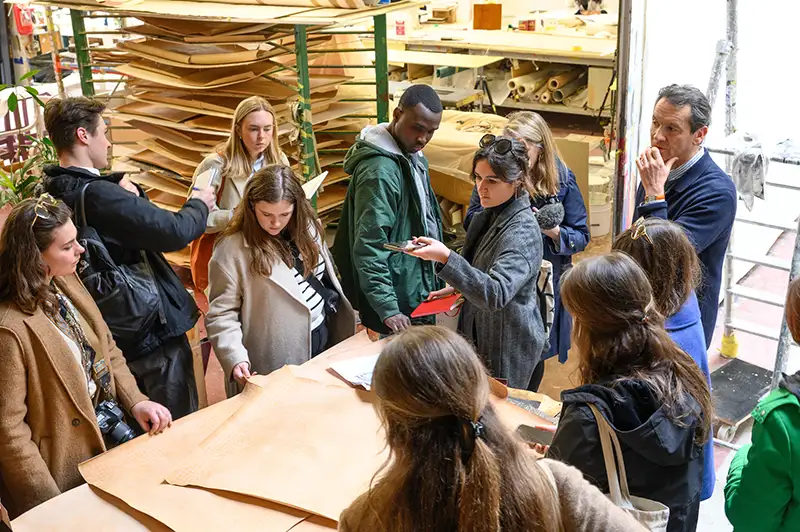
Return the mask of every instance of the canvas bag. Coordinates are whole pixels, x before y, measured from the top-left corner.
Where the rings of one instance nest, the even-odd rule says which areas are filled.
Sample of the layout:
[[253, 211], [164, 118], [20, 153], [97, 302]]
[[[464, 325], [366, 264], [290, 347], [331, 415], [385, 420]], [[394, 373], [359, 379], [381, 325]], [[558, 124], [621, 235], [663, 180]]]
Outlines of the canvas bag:
[[630, 495], [622, 451], [616, 434], [607, 421], [594, 404], [588, 404], [596, 420], [608, 479], [609, 491], [608, 497], [616, 506], [623, 509], [649, 530], [653, 532], [666, 532], [669, 518], [669, 508], [660, 502]]
[[537, 279], [537, 295], [538, 303], [546, 336], [549, 337], [554, 321], [555, 299], [553, 279], [553, 266], [551, 262], [543, 259]]

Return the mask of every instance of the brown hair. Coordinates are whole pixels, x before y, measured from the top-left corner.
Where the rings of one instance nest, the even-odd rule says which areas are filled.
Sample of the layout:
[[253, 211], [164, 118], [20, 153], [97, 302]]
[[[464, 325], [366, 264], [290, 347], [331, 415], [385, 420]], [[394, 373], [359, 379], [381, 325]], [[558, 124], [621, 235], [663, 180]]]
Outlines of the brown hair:
[[235, 210], [231, 221], [221, 238], [241, 232], [252, 254], [251, 271], [257, 275], [271, 276], [273, 264], [281, 260], [290, 268], [294, 266], [294, 258], [289, 244], [279, 236], [273, 236], [263, 229], [259, 223], [255, 212], [255, 204], [262, 201], [274, 204], [285, 200], [295, 206], [291, 219], [286, 228], [291, 240], [297, 248], [304, 266], [306, 276], [311, 275], [319, 261], [320, 247], [317, 239], [322, 237], [322, 227], [311, 204], [306, 197], [299, 180], [289, 167], [278, 164], [270, 165], [255, 173], [246, 186], [242, 200]]
[[787, 325], [792, 336], [795, 342], [800, 342], [800, 278], [794, 280], [789, 284], [785, 309]]
[[13, 301], [22, 311], [32, 314], [40, 307], [47, 312], [52, 312], [57, 306], [55, 295], [48, 281], [47, 267], [41, 254], [53, 243], [53, 232], [67, 223], [71, 218], [72, 212], [61, 200], [42, 201], [35, 199], [28, 199], [16, 205], [12, 210], [4, 226], [0, 240], [0, 301]]
[[[473, 179], [477, 179], [476, 168], [479, 161], [486, 160], [497, 178], [505, 183], [512, 184], [519, 183], [520, 188], [524, 188], [533, 196], [535, 192], [528, 170], [528, 154], [523, 143], [512, 137], [498, 136], [493, 143], [478, 150], [473, 157], [472, 174]], [[508, 140], [511, 144], [511, 148], [508, 152], [500, 154], [497, 150], [497, 143], [502, 140]]]
[[613, 244], [612, 249], [626, 253], [634, 259], [646, 273], [652, 287], [656, 309], [665, 318], [673, 315], [681, 308], [698, 286], [701, 274], [700, 265], [695, 249], [682, 227], [672, 222], [657, 218], [639, 219], [631, 228], [619, 235]]
[[[708, 439], [713, 413], [709, 389], [705, 377], [694, 360], [677, 346], [664, 329], [662, 316], [655, 311], [650, 284], [645, 273], [634, 260], [624, 253], [613, 252], [606, 255], [584, 260], [565, 273], [561, 281], [561, 296], [563, 303], [574, 319], [573, 342], [579, 354], [579, 371], [584, 384], [610, 382], [611, 388], [616, 382], [632, 379], [641, 380], [648, 384], [662, 404], [668, 417], [679, 425], [693, 412], [702, 414], [702, 422], [697, 428], [695, 441], [701, 443]], [[699, 405], [700, 413], [692, 403], [690, 397]]]
[[[408, 329], [393, 338], [383, 349], [373, 375], [373, 387], [377, 395], [376, 408], [385, 429], [390, 458], [376, 475], [365, 499], [367, 512], [373, 512], [381, 524], [380, 529], [395, 532], [436, 532], [443, 531], [498, 532], [502, 530], [529, 530], [533, 532], [554, 532], [563, 530], [557, 496], [545, 472], [535, 465], [535, 460], [503, 425], [488, 400], [489, 390], [487, 372], [470, 344], [457, 333], [441, 327], [421, 326]], [[480, 436], [475, 437], [471, 422], [480, 422], [484, 426]], [[353, 515], [353, 522], [360, 522], [359, 516]]]
[[216, 150], [224, 159], [225, 163], [222, 171], [223, 175], [249, 177], [252, 171], [252, 162], [241, 137], [241, 128], [246, 117], [254, 112], [265, 111], [269, 113], [273, 119], [272, 139], [269, 145], [264, 151], [264, 165], [281, 163], [281, 152], [279, 138], [277, 118], [274, 110], [269, 101], [260, 96], [251, 96], [241, 101], [235, 110], [229, 138], [223, 143], [217, 146]]
[[85, 128], [92, 136], [96, 133], [99, 122], [98, 118], [105, 109], [105, 105], [97, 100], [79, 96], [80, 97], [57, 98], [50, 99], [45, 106], [44, 113], [44, 122], [48, 135], [59, 154], [70, 150], [76, 142], [76, 132], [78, 128]]
[[518, 111], [508, 115], [508, 122], [504, 129], [504, 135], [516, 137], [528, 145], [542, 145], [539, 156], [535, 164], [531, 164], [529, 172], [533, 190], [532, 196], [548, 196], [557, 194], [559, 190], [559, 175], [556, 161], [558, 156], [558, 150], [547, 122], [537, 113], [530, 111]]

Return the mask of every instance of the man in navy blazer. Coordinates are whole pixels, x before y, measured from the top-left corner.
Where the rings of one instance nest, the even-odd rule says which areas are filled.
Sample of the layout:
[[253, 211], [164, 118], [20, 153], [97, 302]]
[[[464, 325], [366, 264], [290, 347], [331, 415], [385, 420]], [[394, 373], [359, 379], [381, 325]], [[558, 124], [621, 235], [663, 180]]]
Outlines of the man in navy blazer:
[[706, 347], [710, 346], [717, 318], [723, 265], [737, 206], [737, 196], [734, 182], [713, 160], [703, 145], [710, 123], [711, 107], [705, 95], [695, 87], [687, 85], [670, 85], [660, 90], [653, 114], [651, 126], [651, 146], [645, 149], [636, 162], [642, 183], [638, 187], [634, 219], [653, 216], [674, 221], [683, 227], [694, 244], [703, 268], [703, 277], [698, 296], [706, 342]]

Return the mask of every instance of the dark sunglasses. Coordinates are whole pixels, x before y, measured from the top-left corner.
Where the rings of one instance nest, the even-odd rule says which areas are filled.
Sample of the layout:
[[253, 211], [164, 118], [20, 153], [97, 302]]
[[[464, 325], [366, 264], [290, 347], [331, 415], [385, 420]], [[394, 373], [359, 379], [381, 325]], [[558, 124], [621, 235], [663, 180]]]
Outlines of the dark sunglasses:
[[508, 153], [512, 150], [512, 142], [506, 138], [498, 138], [493, 134], [488, 133], [482, 137], [479, 142], [479, 148], [484, 149], [493, 146], [496, 152], [501, 155], [504, 155]]

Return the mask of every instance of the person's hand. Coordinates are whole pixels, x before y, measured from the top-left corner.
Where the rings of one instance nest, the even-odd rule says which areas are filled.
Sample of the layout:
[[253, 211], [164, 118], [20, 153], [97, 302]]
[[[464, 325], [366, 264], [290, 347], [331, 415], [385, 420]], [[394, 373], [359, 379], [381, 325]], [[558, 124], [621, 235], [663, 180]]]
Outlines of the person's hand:
[[209, 211], [213, 210], [216, 205], [215, 189], [211, 187], [201, 189], [197, 188], [193, 188], [189, 199], [198, 199], [204, 202], [208, 206]]
[[256, 372], [250, 372], [250, 363], [245, 361], [238, 364], [233, 368], [232, 375], [234, 379], [239, 385], [244, 386], [248, 380], [251, 376], [256, 374]]
[[131, 409], [131, 413], [141, 427], [151, 435], [159, 434], [172, 425], [172, 416], [169, 410], [161, 404], [148, 400], [142, 401], [134, 405]]
[[119, 186], [132, 193], [136, 195], [136, 196], [140, 196], [140, 192], [137, 186], [126, 177], [122, 177], [122, 178], [119, 182]]
[[426, 237], [415, 237], [413, 240], [414, 243], [424, 244], [424, 247], [406, 252], [408, 254], [424, 260], [435, 261], [443, 264], [447, 262], [450, 256], [451, 250], [438, 240]]
[[550, 447], [551, 446], [539, 443], [535, 443], [530, 447], [534, 450], [533, 451], [542, 456], [545, 456], [548, 451]]
[[544, 230], [541, 232], [550, 238], [555, 242], [559, 242], [560, 240], [560, 226], [556, 226], [556, 227], [550, 229]]
[[411, 321], [409, 317], [401, 313], [390, 317], [384, 320], [384, 324], [393, 332], [398, 332], [406, 329], [411, 327]]
[[665, 163], [662, 158], [660, 151], [654, 147], [647, 147], [636, 161], [636, 165], [639, 171], [643, 187], [645, 191], [646, 195], [657, 196], [664, 195], [665, 185], [670, 171], [677, 160], [675, 156]]
[[426, 301], [429, 301], [449, 296], [455, 292], [455, 288], [451, 286], [446, 287], [446, 288], [434, 291], [429, 293], [428, 298], [427, 296]]

